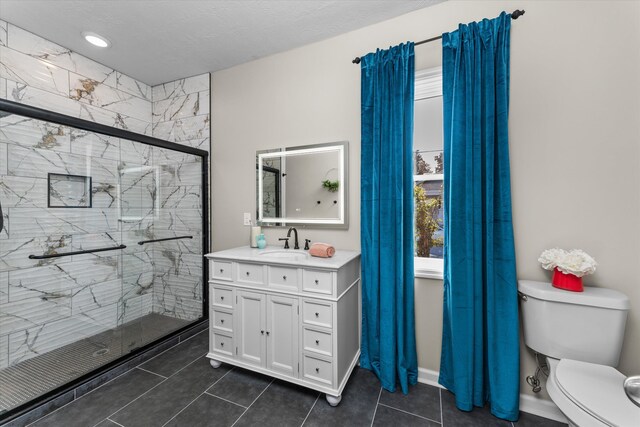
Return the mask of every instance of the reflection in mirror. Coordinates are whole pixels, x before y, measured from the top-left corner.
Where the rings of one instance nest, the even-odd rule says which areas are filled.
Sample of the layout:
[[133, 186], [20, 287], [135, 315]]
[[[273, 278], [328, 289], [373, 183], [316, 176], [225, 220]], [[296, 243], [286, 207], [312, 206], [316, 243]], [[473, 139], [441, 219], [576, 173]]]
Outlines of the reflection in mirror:
[[257, 177], [258, 221], [262, 225], [306, 224], [339, 227], [346, 227], [346, 168], [347, 142], [288, 148], [282, 151], [274, 150], [257, 153]]

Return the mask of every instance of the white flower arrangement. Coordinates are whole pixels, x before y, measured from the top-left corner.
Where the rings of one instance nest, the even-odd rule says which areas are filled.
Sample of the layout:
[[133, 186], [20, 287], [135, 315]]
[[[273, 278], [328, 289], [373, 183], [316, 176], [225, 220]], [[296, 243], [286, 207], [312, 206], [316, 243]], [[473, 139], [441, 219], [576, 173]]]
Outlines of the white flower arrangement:
[[553, 271], [556, 268], [564, 274], [572, 274], [578, 277], [582, 277], [595, 272], [597, 264], [595, 259], [580, 249], [575, 249], [568, 251], [562, 249], [554, 248], [543, 251], [538, 260], [544, 269]]

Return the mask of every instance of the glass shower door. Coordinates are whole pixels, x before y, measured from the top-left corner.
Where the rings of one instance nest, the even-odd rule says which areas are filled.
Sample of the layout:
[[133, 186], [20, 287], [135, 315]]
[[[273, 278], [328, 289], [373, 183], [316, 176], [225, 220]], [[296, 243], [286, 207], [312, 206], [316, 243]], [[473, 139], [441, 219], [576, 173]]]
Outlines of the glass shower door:
[[108, 364], [203, 317], [203, 197], [202, 160], [200, 156], [47, 121], [0, 112], [0, 201], [3, 219], [0, 234], [0, 415], [32, 401], [42, 395], [87, 375]]
[[146, 344], [203, 316], [203, 255], [202, 244], [203, 232], [202, 203], [202, 162], [201, 157], [157, 147], [149, 147], [137, 142], [121, 140], [120, 187], [120, 213], [123, 243], [127, 246], [122, 255], [123, 301], [119, 315], [119, 321], [128, 325], [135, 340], [129, 339], [123, 345], [133, 348]]

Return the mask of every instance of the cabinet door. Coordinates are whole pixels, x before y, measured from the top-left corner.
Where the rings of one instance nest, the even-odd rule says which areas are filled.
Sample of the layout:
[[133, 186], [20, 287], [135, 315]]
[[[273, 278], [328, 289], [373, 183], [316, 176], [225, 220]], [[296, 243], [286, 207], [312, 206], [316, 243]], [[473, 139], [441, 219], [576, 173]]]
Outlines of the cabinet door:
[[241, 291], [237, 291], [237, 323], [235, 328], [238, 333], [237, 338], [237, 353], [239, 358], [244, 362], [264, 367], [265, 365], [265, 347], [266, 341], [265, 320], [266, 312], [265, 294], [259, 293]]
[[294, 298], [275, 296], [268, 296], [267, 305], [267, 369], [275, 371], [294, 377], [298, 377], [298, 361], [299, 349], [298, 344], [299, 328], [298, 299]]

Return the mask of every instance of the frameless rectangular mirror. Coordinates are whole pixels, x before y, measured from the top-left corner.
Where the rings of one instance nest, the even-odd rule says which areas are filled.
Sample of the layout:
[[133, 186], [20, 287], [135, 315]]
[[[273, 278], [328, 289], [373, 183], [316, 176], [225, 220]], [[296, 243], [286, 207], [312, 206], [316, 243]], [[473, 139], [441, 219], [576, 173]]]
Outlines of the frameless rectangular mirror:
[[266, 226], [303, 225], [329, 228], [348, 228], [347, 210], [348, 142], [338, 142], [263, 151], [257, 152], [257, 212], [258, 224]]

